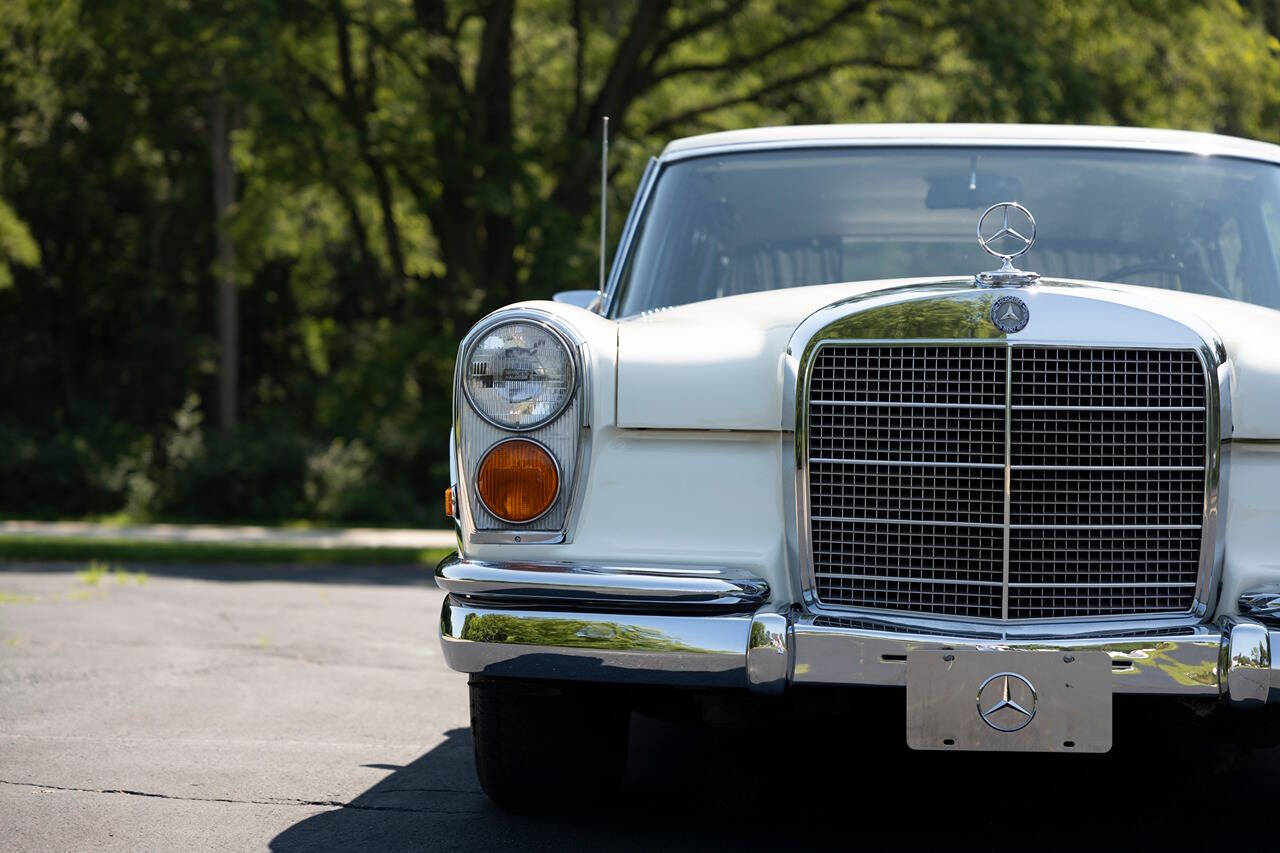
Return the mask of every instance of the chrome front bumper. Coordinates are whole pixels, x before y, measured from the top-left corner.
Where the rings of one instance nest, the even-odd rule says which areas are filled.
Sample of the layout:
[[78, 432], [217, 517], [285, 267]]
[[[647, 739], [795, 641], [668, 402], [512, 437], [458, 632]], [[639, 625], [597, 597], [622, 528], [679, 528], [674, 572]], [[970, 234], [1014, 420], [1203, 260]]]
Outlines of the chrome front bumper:
[[1225, 617], [1216, 623], [1164, 632], [1111, 633], [1105, 636], [999, 639], [906, 631], [873, 622], [827, 618], [767, 603], [768, 585], [760, 579], [726, 569], [581, 566], [549, 563], [495, 564], [464, 560], [454, 555], [437, 568], [437, 583], [448, 592], [441, 616], [441, 638], [446, 661], [454, 670], [497, 676], [697, 687], [747, 688], [758, 693], [780, 693], [790, 685], [861, 685], [906, 686], [906, 656], [913, 650], [1001, 649], [1103, 651], [1111, 657], [1114, 693], [1220, 698], [1242, 708], [1280, 700], [1280, 632], [1247, 617]]

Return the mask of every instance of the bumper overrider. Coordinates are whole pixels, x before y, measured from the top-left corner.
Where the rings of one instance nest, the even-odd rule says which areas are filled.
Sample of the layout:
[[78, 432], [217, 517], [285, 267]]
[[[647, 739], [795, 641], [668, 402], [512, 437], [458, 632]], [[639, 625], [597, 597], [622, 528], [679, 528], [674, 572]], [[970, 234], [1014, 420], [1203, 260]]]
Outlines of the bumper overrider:
[[908, 653], [917, 650], [1102, 651], [1111, 658], [1113, 693], [1220, 698], [1241, 709], [1280, 701], [1280, 632], [1249, 616], [1226, 616], [1213, 623], [1184, 627], [1044, 637], [922, 632], [875, 619], [827, 617], [771, 600], [768, 583], [749, 573], [728, 568], [688, 568], [476, 561], [452, 555], [437, 566], [437, 583], [448, 592], [441, 616], [442, 645], [447, 663], [457, 671], [501, 677], [717, 688], [745, 688], [761, 694], [779, 694], [792, 685], [906, 685]]

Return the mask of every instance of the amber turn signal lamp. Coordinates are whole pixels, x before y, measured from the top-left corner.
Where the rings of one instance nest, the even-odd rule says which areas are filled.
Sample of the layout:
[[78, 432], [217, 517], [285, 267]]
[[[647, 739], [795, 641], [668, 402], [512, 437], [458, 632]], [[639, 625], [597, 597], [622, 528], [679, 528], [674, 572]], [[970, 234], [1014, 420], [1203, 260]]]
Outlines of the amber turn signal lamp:
[[452, 486], [445, 489], [444, 498], [444, 504], [445, 516], [451, 518], [455, 517], [454, 500], [454, 492]]
[[502, 442], [490, 449], [480, 464], [477, 479], [477, 491], [485, 507], [496, 517], [507, 522], [522, 523], [531, 521], [541, 516], [551, 507], [559, 491], [559, 475], [555, 461], [547, 450], [535, 442], [524, 439], [511, 439]]

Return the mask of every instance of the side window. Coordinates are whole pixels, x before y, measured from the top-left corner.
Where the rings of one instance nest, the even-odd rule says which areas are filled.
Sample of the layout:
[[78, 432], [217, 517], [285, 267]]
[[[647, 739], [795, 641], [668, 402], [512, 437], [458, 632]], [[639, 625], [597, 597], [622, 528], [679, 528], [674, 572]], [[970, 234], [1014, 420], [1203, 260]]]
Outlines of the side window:
[[1280, 260], [1280, 207], [1270, 194], [1262, 199], [1260, 206], [1262, 224], [1267, 246], [1261, 247], [1255, 269], [1256, 280], [1250, 290], [1247, 301], [1271, 307], [1280, 308]]
[[1243, 242], [1238, 221], [1234, 216], [1225, 220], [1220, 228], [1217, 241], [1223, 276], [1223, 285], [1237, 298], [1243, 298], [1245, 290], [1245, 283], [1241, 274], [1241, 261], [1243, 253]]
[[1263, 198], [1261, 205], [1262, 220], [1270, 246], [1268, 256], [1272, 258], [1280, 257], [1280, 210], [1273, 199], [1269, 196]]
[[1280, 211], [1278, 211], [1274, 202], [1270, 197], [1265, 197], [1261, 203], [1262, 218], [1270, 240], [1274, 247], [1280, 247]]

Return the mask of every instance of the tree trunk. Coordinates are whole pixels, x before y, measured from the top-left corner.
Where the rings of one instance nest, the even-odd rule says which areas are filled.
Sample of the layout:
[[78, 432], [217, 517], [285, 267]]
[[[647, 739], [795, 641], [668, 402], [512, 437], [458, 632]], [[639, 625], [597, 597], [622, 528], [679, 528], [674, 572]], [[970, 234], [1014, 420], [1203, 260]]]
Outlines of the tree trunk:
[[236, 177], [230, 149], [230, 109], [226, 93], [220, 90], [212, 97], [210, 109], [210, 139], [217, 256], [215, 275], [217, 283], [219, 365], [218, 426], [225, 430], [235, 427], [237, 420], [238, 382], [238, 295], [235, 277], [236, 256], [234, 241], [228, 230], [228, 216], [235, 199]]

